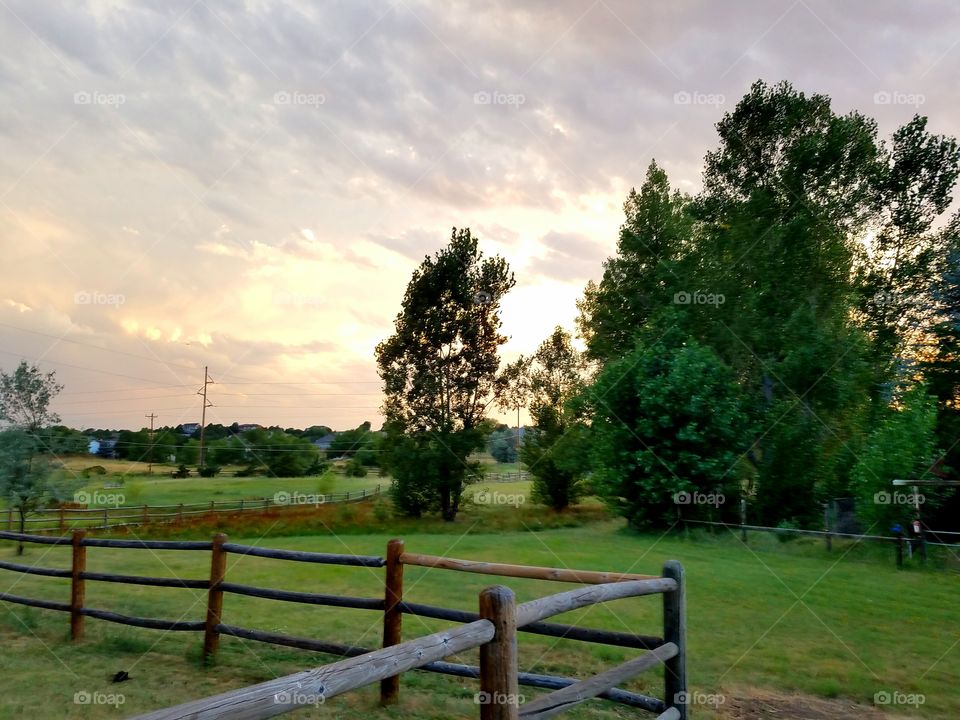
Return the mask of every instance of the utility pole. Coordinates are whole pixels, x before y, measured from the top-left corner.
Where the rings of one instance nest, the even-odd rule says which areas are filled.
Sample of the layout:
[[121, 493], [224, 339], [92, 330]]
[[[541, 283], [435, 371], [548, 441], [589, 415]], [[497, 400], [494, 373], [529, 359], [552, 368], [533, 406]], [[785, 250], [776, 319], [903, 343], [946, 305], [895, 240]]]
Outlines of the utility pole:
[[204, 367], [204, 380], [202, 390], [198, 390], [197, 394], [202, 396], [203, 400], [200, 432], [200, 436], [198, 458], [198, 468], [204, 468], [204, 446], [205, 424], [205, 409], [213, 404], [207, 401], [207, 385], [214, 382], [209, 378], [208, 371], [208, 366]]
[[154, 451], [154, 420], [157, 416], [152, 411], [151, 414], [144, 416], [150, 419], [150, 432], [149, 430], [150, 443], [149, 448], [150, 458], [148, 466], [148, 474], [152, 474], [152, 459]]

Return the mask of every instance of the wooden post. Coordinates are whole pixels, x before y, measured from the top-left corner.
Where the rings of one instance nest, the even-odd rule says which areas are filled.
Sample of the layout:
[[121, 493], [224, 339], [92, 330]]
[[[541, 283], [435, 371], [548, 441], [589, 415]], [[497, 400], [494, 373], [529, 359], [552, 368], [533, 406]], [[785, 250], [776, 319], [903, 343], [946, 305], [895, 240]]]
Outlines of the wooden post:
[[71, 640], [76, 641], [83, 639], [84, 629], [84, 616], [80, 612], [83, 607], [85, 598], [85, 592], [84, 579], [80, 576], [86, 569], [86, 547], [81, 545], [86, 533], [82, 529], [75, 529], [72, 533], [71, 597], [70, 603], [71, 613]]
[[12, 531], [13, 527], [13, 511], [12, 507], [9, 507], [7, 515], [7, 531]]
[[[396, 645], [402, 642], [402, 612], [397, 608], [403, 597], [403, 565], [400, 558], [404, 551], [404, 542], [401, 538], [390, 539], [387, 545], [385, 576], [385, 591], [383, 644], [384, 648]], [[381, 705], [392, 704], [398, 702], [400, 677], [396, 675], [382, 680], [380, 684]]]
[[149, 507], [145, 504], [143, 507], [143, 515], [142, 522], [144, 525], [148, 524], [149, 516]]
[[667, 661], [664, 667], [665, 691], [666, 708], [675, 708], [679, 713], [678, 720], [688, 720], [688, 704], [686, 666], [686, 613], [684, 569], [678, 561], [670, 560], [665, 563], [663, 569], [663, 577], [675, 579], [678, 588], [672, 592], [663, 593], [663, 642], [673, 642], [678, 648], [678, 654]]
[[178, 513], [177, 518], [178, 522], [182, 522], [183, 518], [183, 503], [180, 503], [178, 507]]
[[63, 505], [61, 504], [59, 511], [59, 532], [62, 536], [64, 534], [66, 529], [65, 522], [65, 510]]
[[208, 592], [208, 598], [203, 651], [203, 658], [205, 663], [212, 662], [217, 652], [219, 644], [219, 633], [216, 628], [220, 623], [223, 606], [223, 592], [220, 588], [220, 584], [224, 581], [226, 568], [226, 553], [222, 547], [227, 541], [227, 536], [221, 533], [214, 536], [213, 540], [211, 558], [210, 586]]
[[832, 536], [830, 532], [829, 509], [829, 505], [825, 503], [824, 506], [824, 529], [826, 533], [825, 537], [826, 551], [832, 551]]
[[903, 561], [904, 539], [902, 535], [898, 535], [896, 542], [896, 567], [900, 570], [903, 566]]
[[476, 698], [480, 704], [480, 720], [518, 720], [519, 711], [516, 600], [513, 591], [503, 585], [485, 588], [480, 594], [479, 605], [480, 617], [490, 620], [495, 628], [496, 635], [490, 642], [480, 646], [480, 691]]
[[747, 543], [746, 514], [747, 516], [747, 505], [746, 498], [741, 498], [740, 505], [740, 514], [741, 536], [742, 542]]
[[108, 509], [104, 507], [104, 511], [103, 520], [104, 521], [103, 525], [104, 529], [109, 527], [109, 522]]

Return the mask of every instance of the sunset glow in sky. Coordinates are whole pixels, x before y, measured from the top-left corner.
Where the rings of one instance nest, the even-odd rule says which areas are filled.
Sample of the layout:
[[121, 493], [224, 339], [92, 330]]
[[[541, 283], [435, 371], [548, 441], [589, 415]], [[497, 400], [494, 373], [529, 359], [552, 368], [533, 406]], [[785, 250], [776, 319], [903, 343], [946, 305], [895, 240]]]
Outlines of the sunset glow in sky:
[[696, 193], [703, 155], [717, 143], [713, 125], [759, 77], [830, 95], [838, 112], [857, 110], [878, 120], [883, 137], [917, 112], [931, 116], [930, 131], [958, 135], [959, 6], [949, 2], [568, 2], [241, 2], [88, 0], [69, 3], [5, 0], [0, 5], [0, 250], [0, 367], [10, 370], [23, 358], [55, 371], [66, 388], [54, 407], [71, 427], [142, 427], [152, 411], [162, 426], [200, 420], [197, 390], [207, 364], [215, 381], [208, 421], [346, 428], [381, 419], [373, 347], [390, 333], [407, 281], [422, 257], [443, 247], [453, 226], [472, 228], [485, 252], [503, 254], [516, 272], [517, 286], [502, 304], [507, 360], [534, 349], [558, 323], [572, 329], [577, 297], [614, 249], [625, 196], [655, 157], [679, 189]]

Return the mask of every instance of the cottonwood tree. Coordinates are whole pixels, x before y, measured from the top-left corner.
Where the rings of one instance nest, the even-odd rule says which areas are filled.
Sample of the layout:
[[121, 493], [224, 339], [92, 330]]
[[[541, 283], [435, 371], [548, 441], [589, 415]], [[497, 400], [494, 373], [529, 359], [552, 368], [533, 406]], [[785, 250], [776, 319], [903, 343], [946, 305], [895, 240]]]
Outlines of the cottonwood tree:
[[468, 460], [471, 453], [482, 448], [490, 428], [485, 413], [498, 394], [499, 347], [508, 339], [500, 333], [499, 304], [516, 282], [505, 260], [498, 256], [484, 258], [470, 229], [453, 229], [450, 244], [431, 257], [426, 257], [410, 279], [395, 325], [395, 333], [376, 347], [377, 369], [384, 383], [384, 427], [390, 438], [386, 461], [393, 476], [393, 496], [398, 509], [411, 516], [438, 509], [446, 521], [455, 520], [463, 488], [474, 472]]
[[560, 511], [577, 501], [583, 494], [582, 477], [587, 468], [587, 427], [571, 403], [583, 393], [585, 363], [579, 352], [573, 347], [571, 335], [558, 326], [530, 359], [528, 366], [530, 401], [530, 412], [534, 425], [528, 432], [521, 447], [521, 457], [533, 479], [533, 498]]
[[[40, 432], [45, 425], [59, 422], [60, 418], [49, 409], [50, 402], [63, 387], [57, 383], [54, 372], [44, 374], [35, 366], [30, 366], [24, 360], [13, 373], [0, 372], [0, 418], [8, 423], [9, 427], [0, 432], [0, 494], [18, 515], [20, 532], [24, 533], [26, 516], [47, 504], [68, 499], [73, 490], [83, 484], [82, 479], [52, 472], [46, 459], [39, 455], [42, 449]], [[18, 554], [22, 554], [23, 546], [21, 542], [18, 546]]]

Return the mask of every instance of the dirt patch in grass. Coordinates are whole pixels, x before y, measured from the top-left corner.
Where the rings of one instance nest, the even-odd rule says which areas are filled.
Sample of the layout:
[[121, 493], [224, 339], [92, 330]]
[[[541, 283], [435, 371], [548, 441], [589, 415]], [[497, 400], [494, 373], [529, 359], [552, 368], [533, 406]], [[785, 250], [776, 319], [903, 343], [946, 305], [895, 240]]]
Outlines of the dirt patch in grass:
[[727, 702], [719, 708], [718, 718], [725, 720], [909, 720], [918, 716], [887, 713], [875, 707], [856, 703], [847, 699], [826, 699], [813, 697], [808, 695], [782, 694], [770, 691], [750, 688], [737, 690], [727, 695]]

